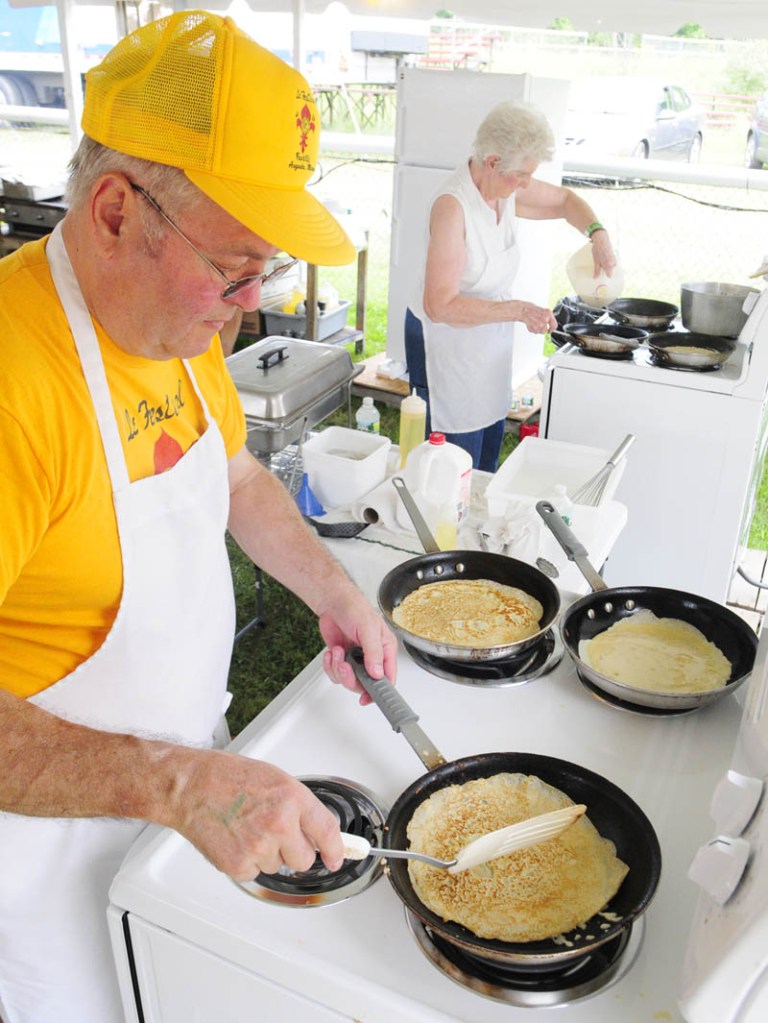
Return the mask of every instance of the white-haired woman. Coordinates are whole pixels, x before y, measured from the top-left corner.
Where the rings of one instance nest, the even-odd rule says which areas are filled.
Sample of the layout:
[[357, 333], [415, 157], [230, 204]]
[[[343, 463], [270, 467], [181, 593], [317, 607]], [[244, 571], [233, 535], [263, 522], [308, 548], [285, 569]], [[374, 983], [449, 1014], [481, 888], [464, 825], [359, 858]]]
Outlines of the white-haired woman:
[[492, 472], [497, 468], [506, 417], [511, 402], [512, 322], [522, 322], [530, 332], [542, 334], [557, 326], [552, 311], [517, 296], [514, 283], [521, 256], [517, 240], [516, 219], [563, 219], [592, 241], [595, 269], [611, 274], [617, 263], [608, 233], [588, 204], [573, 191], [534, 178], [539, 163], [551, 159], [555, 141], [545, 116], [533, 108], [505, 102], [490, 110], [477, 131], [471, 158], [444, 182], [432, 203], [425, 266], [415, 295], [406, 312], [405, 347], [411, 385], [429, 402], [429, 429], [437, 430], [472, 454], [474, 467]]

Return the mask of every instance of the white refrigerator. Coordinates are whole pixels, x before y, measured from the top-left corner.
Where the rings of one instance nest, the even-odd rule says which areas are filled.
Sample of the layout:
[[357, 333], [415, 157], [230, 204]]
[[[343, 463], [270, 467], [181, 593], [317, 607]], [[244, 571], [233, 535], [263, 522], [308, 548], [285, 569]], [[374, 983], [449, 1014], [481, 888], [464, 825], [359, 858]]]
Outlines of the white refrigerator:
[[614, 498], [632, 508], [628, 522], [603, 571], [608, 586], [649, 585], [669, 587], [724, 602], [744, 548], [768, 446], [768, 288], [759, 294], [733, 353], [720, 370], [699, 372], [672, 369], [651, 364], [647, 352], [640, 347], [629, 361], [588, 357], [566, 344], [548, 362], [544, 377], [540, 437], [615, 449], [628, 432], [637, 435]]
[[[562, 170], [561, 148], [569, 84], [568, 80], [456, 70], [452, 71], [400, 69], [397, 81], [397, 109], [388, 308], [387, 354], [390, 359], [404, 360], [404, 316], [425, 256], [428, 213], [436, 191], [448, 174], [469, 157], [476, 130], [487, 113], [498, 103], [506, 100], [529, 103], [544, 113], [552, 127], [558, 147], [552, 162], [540, 165], [537, 177], [559, 184]], [[521, 298], [549, 306], [552, 268], [553, 223], [520, 221], [519, 236], [523, 256], [515, 287]], [[530, 334], [520, 323], [514, 327], [513, 383], [515, 387], [534, 375], [542, 361], [543, 337]]]

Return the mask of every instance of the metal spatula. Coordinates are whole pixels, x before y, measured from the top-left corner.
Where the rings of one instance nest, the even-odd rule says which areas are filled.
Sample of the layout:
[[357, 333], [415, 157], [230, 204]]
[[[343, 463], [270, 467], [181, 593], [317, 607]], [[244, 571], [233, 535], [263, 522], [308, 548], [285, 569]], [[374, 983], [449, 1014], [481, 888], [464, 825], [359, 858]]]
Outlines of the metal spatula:
[[587, 810], [585, 804], [577, 804], [540, 815], [481, 836], [460, 849], [455, 859], [445, 861], [409, 850], [397, 850], [374, 847], [364, 838], [341, 832], [345, 845], [345, 856], [350, 859], [363, 859], [370, 854], [376, 854], [391, 858], [410, 859], [418, 860], [436, 867], [447, 869], [449, 873], [457, 873], [500, 857], [520, 849], [538, 844], [559, 834], [565, 830]]

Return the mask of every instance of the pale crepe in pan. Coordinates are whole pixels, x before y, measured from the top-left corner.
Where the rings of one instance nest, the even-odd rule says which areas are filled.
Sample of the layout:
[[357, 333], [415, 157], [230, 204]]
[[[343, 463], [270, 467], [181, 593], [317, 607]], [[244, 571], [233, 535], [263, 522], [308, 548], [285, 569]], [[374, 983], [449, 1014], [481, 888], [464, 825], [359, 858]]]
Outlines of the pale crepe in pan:
[[[408, 864], [409, 876], [419, 900], [442, 919], [463, 925], [480, 938], [524, 942], [553, 938], [584, 923], [605, 907], [619, 888], [629, 869], [617, 856], [614, 844], [601, 836], [584, 815], [561, 834], [537, 845], [456, 874], [411, 860]], [[406, 830], [412, 849], [446, 860], [454, 858], [459, 848], [480, 835], [533, 816], [574, 805], [564, 793], [531, 775], [504, 773], [437, 790], [417, 808]]]
[[687, 694], [711, 691], [723, 687], [731, 677], [732, 665], [716, 645], [707, 639], [699, 629], [684, 620], [657, 617], [653, 612], [643, 609], [619, 621], [590, 640], [582, 640], [579, 645], [579, 657], [586, 665], [607, 678], [641, 690], [677, 694]]
[[544, 609], [538, 600], [523, 590], [490, 580], [453, 579], [424, 585], [407, 595], [393, 611], [393, 620], [400, 627], [413, 634], [438, 643], [456, 646], [488, 648], [507, 645], [532, 636], [539, 632]]

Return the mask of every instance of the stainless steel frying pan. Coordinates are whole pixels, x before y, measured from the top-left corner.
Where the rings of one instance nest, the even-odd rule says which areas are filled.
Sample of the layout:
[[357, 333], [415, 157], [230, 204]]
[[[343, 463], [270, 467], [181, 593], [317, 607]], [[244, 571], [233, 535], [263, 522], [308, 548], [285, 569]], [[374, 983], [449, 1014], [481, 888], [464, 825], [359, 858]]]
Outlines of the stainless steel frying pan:
[[[538, 512], [571, 561], [575, 563], [595, 592], [576, 601], [563, 613], [560, 626], [563, 642], [581, 677], [622, 704], [673, 713], [693, 710], [713, 703], [735, 691], [749, 676], [753, 668], [757, 647], [757, 636], [745, 622], [729, 609], [707, 598], [676, 590], [650, 586], [608, 587], [589, 561], [586, 550], [550, 502], [542, 501], [536, 505]], [[698, 629], [721, 650], [732, 666], [731, 674], [724, 687], [701, 693], [678, 693], [643, 690], [617, 681], [601, 674], [582, 660], [579, 651], [581, 642], [595, 637], [617, 622], [643, 609], [651, 611], [658, 617], [673, 618], [687, 622]]]

